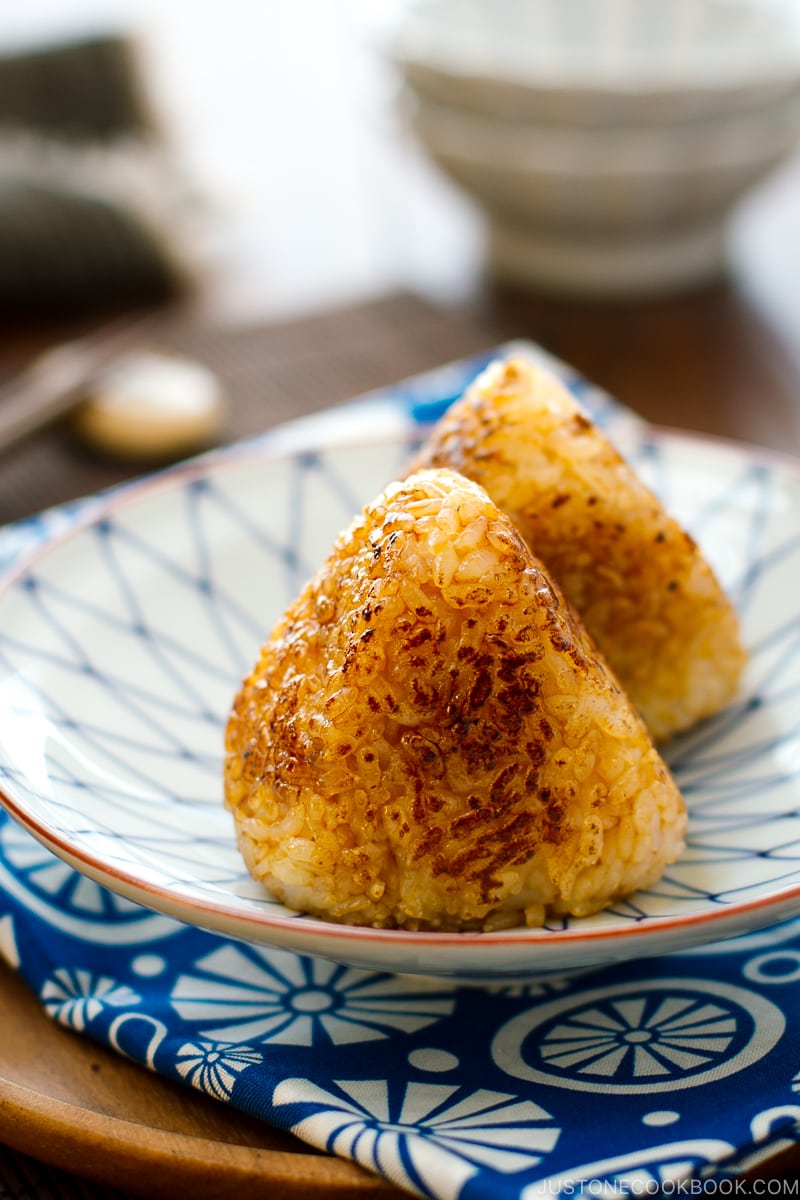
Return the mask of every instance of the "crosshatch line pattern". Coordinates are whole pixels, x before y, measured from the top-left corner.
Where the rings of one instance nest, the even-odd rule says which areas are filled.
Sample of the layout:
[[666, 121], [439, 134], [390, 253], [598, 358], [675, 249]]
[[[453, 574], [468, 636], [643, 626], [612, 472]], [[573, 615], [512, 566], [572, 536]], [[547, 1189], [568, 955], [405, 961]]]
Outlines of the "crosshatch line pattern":
[[[276, 618], [323, 558], [336, 532], [400, 470], [425, 428], [482, 363], [474, 362], [454, 366], [384, 397], [387, 417], [384, 433], [360, 439], [357, 407], [349, 415], [352, 437], [310, 432], [286, 452], [269, 438], [170, 474], [148, 489], [130, 492], [16, 576], [0, 600], [0, 667], [2, 671], [0, 778], [17, 811], [59, 834], [110, 875], [131, 877], [151, 892], [249, 915], [294, 917], [245, 875], [221, 801], [222, 732], [234, 691]], [[692, 810], [687, 851], [654, 888], [579, 924], [598, 929], [654, 923], [665, 917], [702, 915], [800, 890], [800, 624], [795, 599], [800, 567], [800, 480], [787, 463], [767, 462], [746, 450], [651, 432], [568, 372], [566, 381], [676, 515], [701, 542], [742, 614], [751, 661], [742, 695], [731, 707], [668, 747], [667, 758]], [[49, 859], [30, 871], [48, 872], [57, 898], [59, 874]], [[101, 903], [88, 881], [76, 900], [90, 907]], [[554, 936], [571, 925], [567, 919], [552, 926]], [[62, 886], [75, 888], [68, 872]]]

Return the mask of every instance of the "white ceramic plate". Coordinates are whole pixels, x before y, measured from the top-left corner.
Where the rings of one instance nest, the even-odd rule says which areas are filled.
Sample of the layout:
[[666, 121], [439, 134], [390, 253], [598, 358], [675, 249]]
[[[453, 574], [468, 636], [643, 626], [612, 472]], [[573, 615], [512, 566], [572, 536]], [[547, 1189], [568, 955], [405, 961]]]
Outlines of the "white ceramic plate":
[[235, 690], [271, 626], [356, 510], [399, 471], [419, 427], [396, 416], [364, 440], [310, 431], [197, 462], [98, 502], [78, 528], [53, 541], [9, 577], [0, 593], [0, 781], [5, 805], [37, 838], [78, 870], [129, 898], [193, 924], [371, 969], [482, 979], [528, 977], [669, 951], [747, 931], [800, 913], [800, 472], [791, 461], [769, 460], [744, 448], [652, 431], [622, 420], [615, 434], [643, 474], [699, 539], [741, 610], [752, 661], [737, 703], [672, 746], [668, 756], [691, 811], [688, 851], [655, 888], [590, 919], [568, 921], [549, 929], [454, 935], [349, 928], [297, 915], [271, 900], [244, 872], [221, 796], [221, 752], [224, 723]]

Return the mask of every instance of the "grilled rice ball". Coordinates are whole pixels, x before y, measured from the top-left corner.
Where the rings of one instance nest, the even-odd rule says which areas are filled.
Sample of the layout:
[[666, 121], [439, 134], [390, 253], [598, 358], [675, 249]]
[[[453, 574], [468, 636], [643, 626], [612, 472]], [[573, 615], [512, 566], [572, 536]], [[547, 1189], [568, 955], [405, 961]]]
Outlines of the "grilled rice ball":
[[736, 614], [695, 542], [667, 512], [554, 376], [518, 357], [491, 365], [441, 419], [410, 469], [449, 467], [480, 483], [507, 514], [576, 608], [656, 739], [666, 739], [723, 707], [734, 696], [745, 660]]
[[276, 627], [235, 701], [227, 729], [226, 803], [233, 812], [240, 846], [251, 873], [288, 906], [341, 922], [387, 927], [444, 930], [542, 924], [548, 914], [590, 914], [629, 892], [652, 885], [683, 849], [684, 803], [643, 724], [572, 611], [512, 525], [479, 486], [447, 470], [425, 471], [390, 487], [337, 539], [331, 555]]

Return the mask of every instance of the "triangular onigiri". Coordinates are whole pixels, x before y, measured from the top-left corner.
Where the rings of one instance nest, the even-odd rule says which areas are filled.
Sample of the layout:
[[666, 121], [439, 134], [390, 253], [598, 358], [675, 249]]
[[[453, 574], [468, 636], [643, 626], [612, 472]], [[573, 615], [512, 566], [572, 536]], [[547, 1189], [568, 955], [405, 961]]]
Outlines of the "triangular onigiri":
[[478, 482], [508, 516], [575, 606], [655, 738], [667, 738], [720, 709], [734, 695], [745, 660], [736, 614], [695, 542], [670, 515], [554, 376], [520, 358], [492, 364], [440, 420], [410, 469], [442, 467], [453, 469]]
[[540, 925], [548, 914], [587, 914], [654, 882], [683, 849], [684, 803], [641, 721], [565, 600], [513, 527], [480, 487], [448, 470], [425, 471], [392, 486], [357, 518], [271, 635], [235, 702], [227, 730], [226, 798], [250, 872], [289, 906], [339, 921], [393, 927], [447, 929]]

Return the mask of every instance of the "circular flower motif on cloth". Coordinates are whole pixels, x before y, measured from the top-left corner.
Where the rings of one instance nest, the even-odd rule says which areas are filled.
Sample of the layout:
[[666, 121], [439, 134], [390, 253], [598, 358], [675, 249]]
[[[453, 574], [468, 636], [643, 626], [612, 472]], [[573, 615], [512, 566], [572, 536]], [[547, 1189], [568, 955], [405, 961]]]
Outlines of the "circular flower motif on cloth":
[[23, 903], [27, 910], [64, 934], [105, 945], [136, 944], [169, 936], [181, 930], [181, 926], [167, 917], [155, 914], [101, 886], [72, 868], [44, 847], [14, 821], [8, 820], [0, 828], [0, 889]]
[[395, 977], [339, 966], [321, 959], [303, 958], [287, 952], [259, 947], [227, 944], [196, 961], [193, 973], [177, 977], [170, 999], [180, 1018], [199, 1026], [202, 1038], [233, 1043], [250, 1042], [310, 1046], [318, 1041], [338, 1045], [383, 1039], [395, 1031], [413, 1033], [451, 1014], [455, 1003], [453, 992], [438, 984], [428, 988], [422, 983], [409, 983]]
[[41, 999], [47, 1012], [60, 1023], [81, 1032], [107, 1007], [124, 1008], [138, 1004], [141, 998], [133, 989], [107, 976], [97, 975], [87, 970], [59, 968], [44, 984], [41, 991]]
[[218, 1042], [199, 1041], [186, 1043], [179, 1048], [176, 1057], [176, 1069], [181, 1076], [194, 1087], [223, 1100], [229, 1100], [237, 1077], [249, 1067], [263, 1063], [263, 1054], [251, 1047]]
[[380, 1172], [412, 1192], [455, 1200], [468, 1180], [484, 1167], [507, 1174], [533, 1167], [555, 1146], [560, 1132], [547, 1111], [534, 1102], [517, 1100], [513, 1095], [482, 1089], [473, 1092], [451, 1085], [413, 1082], [392, 1091], [387, 1079], [335, 1081], [338, 1094], [323, 1088], [308, 1079], [294, 1078], [279, 1083], [273, 1095], [273, 1105], [311, 1106], [312, 1111], [290, 1127], [294, 1134], [328, 1152], [349, 1157], [369, 1169]]
[[696, 1086], [728, 1076], [766, 1055], [778, 1043], [786, 1022], [777, 1006], [756, 993], [717, 981], [673, 978], [634, 982], [595, 989], [529, 1009], [503, 1025], [494, 1038], [491, 1051], [498, 1066], [512, 1076], [575, 1090], [598, 1092], [649, 1093]]

